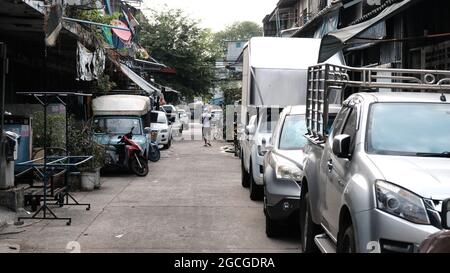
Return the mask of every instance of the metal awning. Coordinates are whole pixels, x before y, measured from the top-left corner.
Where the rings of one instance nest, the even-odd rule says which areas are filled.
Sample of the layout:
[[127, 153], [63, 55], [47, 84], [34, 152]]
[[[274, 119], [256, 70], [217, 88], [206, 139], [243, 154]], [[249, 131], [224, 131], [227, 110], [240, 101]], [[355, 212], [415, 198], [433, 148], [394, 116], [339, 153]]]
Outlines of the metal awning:
[[132, 81], [142, 89], [150, 94], [152, 94], [156, 93], [157, 97], [158, 96], [162, 95], [161, 90], [154, 86], [138, 75], [126, 65], [121, 63], [120, 66], [122, 72]]
[[364, 22], [346, 27], [329, 33], [323, 37], [321, 44], [318, 63], [324, 62], [332, 56], [344, 48], [349, 40], [356, 38], [360, 34], [372, 26], [382, 21], [386, 20], [402, 11], [411, 5], [420, 0], [405, 0], [398, 2], [391, 5], [382, 10], [378, 15], [371, 19]]

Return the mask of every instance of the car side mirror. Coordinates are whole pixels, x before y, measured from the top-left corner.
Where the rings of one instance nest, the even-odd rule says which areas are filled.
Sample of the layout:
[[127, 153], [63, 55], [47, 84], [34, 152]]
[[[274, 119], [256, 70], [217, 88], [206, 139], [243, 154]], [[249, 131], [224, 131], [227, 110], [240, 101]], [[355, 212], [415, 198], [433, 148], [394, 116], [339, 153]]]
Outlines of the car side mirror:
[[266, 151], [270, 151], [273, 150], [273, 145], [271, 143], [271, 139], [268, 140], [270, 141], [266, 141], [265, 137], [264, 139], [263, 137], [262, 144], [262, 145]]
[[351, 137], [346, 134], [342, 134], [335, 137], [334, 136], [332, 150], [335, 155], [340, 158], [349, 158], [350, 154], [350, 147]]
[[445, 199], [442, 206], [442, 225], [444, 229], [450, 229], [450, 199]]
[[251, 125], [248, 125], [247, 127], [246, 125], [245, 132], [247, 135], [252, 135], [254, 134], [256, 129], [255, 130], [255, 126]]
[[144, 134], [150, 134], [151, 132], [151, 128], [149, 127], [145, 127], [144, 130]]

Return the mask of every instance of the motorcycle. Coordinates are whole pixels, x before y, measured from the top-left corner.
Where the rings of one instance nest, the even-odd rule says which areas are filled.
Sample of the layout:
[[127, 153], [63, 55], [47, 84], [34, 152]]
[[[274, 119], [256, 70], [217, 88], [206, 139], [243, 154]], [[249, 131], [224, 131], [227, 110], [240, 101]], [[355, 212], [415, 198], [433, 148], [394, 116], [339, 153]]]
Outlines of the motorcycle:
[[130, 132], [122, 136], [119, 136], [120, 141], [115, 145], [110, 145], [107, 149], [109, 156], [109, 162], [106, 163], [109, 165], [113, 165], [130, 169], [134, 173], [139, 176], [145, 176], [149, 173], [148, 163], [148, 159], [144, 157], [143, 153], [144, 153], [140, 146], [132, 140], [132, 133], [134, 128], [132, 128]]
[[160, 160], [160, 151], [157, 143], [157, 139], [158, 131], [156, 130], [151, 130], [150, 137], [150, 148], [148, 154], [148, 159], [152, 162], [156, 162]]

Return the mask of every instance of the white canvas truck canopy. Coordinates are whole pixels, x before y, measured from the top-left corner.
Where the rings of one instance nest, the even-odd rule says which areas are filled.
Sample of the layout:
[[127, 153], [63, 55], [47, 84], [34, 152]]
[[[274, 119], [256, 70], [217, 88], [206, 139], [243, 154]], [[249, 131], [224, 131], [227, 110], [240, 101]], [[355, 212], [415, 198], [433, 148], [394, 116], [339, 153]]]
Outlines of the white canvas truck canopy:
[[134, 95], [107, 95], [93, 99], [93, 112], [95, 116], [110, 116], [114, 115], [123, 116], [142, 116], [147, 114], [151, 110], [150, 101], [149, 97]]
[[[243, 104], [257, 106], [278, 106], [282, 107], [290, 105], [304, 105], [306, 100], [307, 76], [308, 67], [317, 64], [320, 49], [321, 39], [305, 38], [286, 38], [264, 37], [256, 37], [251, 39], [244, 49], [244, 78], [246, 77], [250, 80], [244, 80], [242, 84], [247, 85], [243, 90], [248, 94], [243, 94]], [[326, 62], [339, 65], [343, 64], [343, 59], [339, 53]]]

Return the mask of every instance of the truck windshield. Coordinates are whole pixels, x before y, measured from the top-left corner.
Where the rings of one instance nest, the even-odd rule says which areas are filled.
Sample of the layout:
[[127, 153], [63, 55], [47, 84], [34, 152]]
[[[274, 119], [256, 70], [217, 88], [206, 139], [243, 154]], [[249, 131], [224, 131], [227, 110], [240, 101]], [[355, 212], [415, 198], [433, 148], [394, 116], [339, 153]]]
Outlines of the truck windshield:
[[281, 136], [280, 135], [279, 148], [281, 150], [298, 150], [303, 148], [307, 144], [307, 140], [304, 136], [307, 131], [305, 120], [305, 115], [290, 115], [285, 117], [285, 121], [283, 125]]
[[396, 155], [423, 156], [444, 155], [450, 151], [450, 104], [434, 103], [376, 103], [371, 106], [368, 128], [367, 148], [369, 153]]
[[140, 119], [136, 118], [96, 118], [94, 121], [94, 132], [98, 134], [125, 134], [130, 132], [133, 127], [134, 127], [132, 134], [136, 135], [141, 134], [141, 130]]

